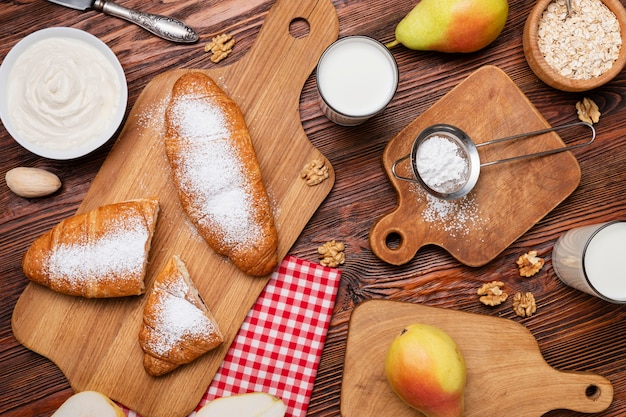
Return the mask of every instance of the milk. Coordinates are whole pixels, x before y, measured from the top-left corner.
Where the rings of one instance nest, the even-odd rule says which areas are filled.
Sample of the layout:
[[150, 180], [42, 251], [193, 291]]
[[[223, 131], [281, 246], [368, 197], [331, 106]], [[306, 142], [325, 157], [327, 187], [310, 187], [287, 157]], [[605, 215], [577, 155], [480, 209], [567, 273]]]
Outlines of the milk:
[[341, 39], [329, 46], [320, 59], [317, 69], [317, 84], [320, 97], [320, 104], [327, 117], [338, 124], [350, 126], [360, 124], [385, 108], [395, 93], [398, 83], [398, 70], [395, 60], [387, 48], [376, 40], [363, 36], [350, 36]]
[[577, 228], [570, 230], [560, 237], [555, 244], [552, 257], [553, 267], [558, 277], [566, 284], [579, 290], [615, 303], [626, 303], [626, 268], [622, 265], [626, 257], [626, 222], [611, 222]]

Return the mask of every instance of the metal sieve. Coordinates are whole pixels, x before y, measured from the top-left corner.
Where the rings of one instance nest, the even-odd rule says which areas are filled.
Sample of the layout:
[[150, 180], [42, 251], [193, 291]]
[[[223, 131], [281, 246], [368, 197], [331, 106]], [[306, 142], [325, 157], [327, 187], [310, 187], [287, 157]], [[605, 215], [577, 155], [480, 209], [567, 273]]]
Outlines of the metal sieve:
[[[496, 139], [477, 144], [463, 131], [457, 127], [447, 124], [435, 124], [423, 130], [416, 138], [412, 146], [411, 152], [393, 163], [391, 171], [394, 177], [401, 180], [418, 183], [428, 192], [439, 199], [452, 200], [460, 198], [468, 194], [477, 183], [482, 167], [529, 158], [544, 156], [558, 153], [586, 146], [592, 143], [596, 137], [596, 129], [588, 122], [577, 122], [568, 124]], [[521, 155], [493, 161], [481, 163], [477, 148], [506, 141], [527, 137], [535, 136], [555, 131], [583, 125], [591, 130], [591, 139], [586, 142], [534, 153]], [[421, 174], [418, 164], [418, 157], [420, 149], [427, 140], [437, 136], [444, 138], [457, 145], [459, 154], [467, 163], [467, 171], [464, 176], [454, 183], [452, 188], [443, 190], [425, 181]], [[405, 177], [397, 173], [397, 165], [410, 158], [413, 177]]]

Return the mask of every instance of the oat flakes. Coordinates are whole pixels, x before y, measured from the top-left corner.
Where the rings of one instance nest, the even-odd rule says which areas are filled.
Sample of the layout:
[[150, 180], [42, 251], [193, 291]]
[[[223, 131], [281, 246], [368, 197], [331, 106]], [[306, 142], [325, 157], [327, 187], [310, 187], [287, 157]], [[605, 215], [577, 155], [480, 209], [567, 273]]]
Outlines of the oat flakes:
[[540, 19], [537, 36], [538, 46], [547, 63], [563, 76], [574, 79], [585, 80], [600, 76], [611, 68], [618, 57], [622, 44], [619, 23], [614, 13], [599, 0], [572, 0], [573, 14], [566, 18], [566, 7], [565, 0], [556, 0], [549, 4]]

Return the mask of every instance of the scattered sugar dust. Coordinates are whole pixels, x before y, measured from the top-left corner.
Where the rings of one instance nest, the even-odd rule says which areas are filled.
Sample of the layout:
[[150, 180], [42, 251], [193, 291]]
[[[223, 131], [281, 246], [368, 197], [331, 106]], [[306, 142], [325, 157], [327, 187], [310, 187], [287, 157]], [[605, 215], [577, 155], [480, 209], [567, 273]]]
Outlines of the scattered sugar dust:
[[146, 195], [153, 194], [156, 186], [169, 180], [171, 173], [163, 147], [163, 134], [165, 119], [165, 112], [170, 100], [170, 94], [166, 96], [142, 106], [138, 106], [134, 111], [135, 128], [138, 133], [138, 139], [144, 143], [149, 144], [145, 147], [139, 147], [147, 154], [146, 163], [150, 165], [149, 175], [138, 175], [135, 181], [139, 189]]
[[468, 236], [470, 232], [478, 230], [489, 222], [489, 218], [483, 216], [477, 203], [471, 193], [464, 197], [459, 199], [450, 201], [441, 199], [431, 195], [421, 188], [418, 184], [412, 183], [409, 187], [411, 193], [415, 195], [417, 202], [423, 206], [422, 216], [424, 221], [447, 232], [453, 237], [457, 237]]
[[139, 112], [135, 114], [137, 126], [143, 129], [161, 129], [164, 123], [165, 110], [170, 100], [170, 95], [160, 98], [159, 100], [141, 108]]

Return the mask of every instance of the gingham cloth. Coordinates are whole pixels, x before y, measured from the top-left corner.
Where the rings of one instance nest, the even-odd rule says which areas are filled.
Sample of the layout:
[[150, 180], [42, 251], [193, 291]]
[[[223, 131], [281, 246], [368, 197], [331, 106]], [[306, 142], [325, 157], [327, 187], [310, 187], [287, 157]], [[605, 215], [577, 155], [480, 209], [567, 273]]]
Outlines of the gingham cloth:
[[[272, 276], [242, 325], [213, 380], [195, 411], [211, 400], [218, 397], [258, 391], [264, 391], [281, 398], [287, 406], [287, 417], [305, 417], [334, 306], [341, 270], [321, 266], [289, 255], [281, 263]], [[138, 416], [134, 412], [128, 411], [128, 417]]]

